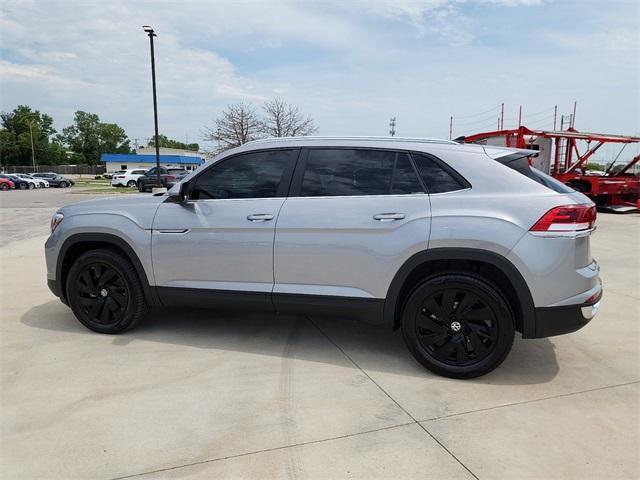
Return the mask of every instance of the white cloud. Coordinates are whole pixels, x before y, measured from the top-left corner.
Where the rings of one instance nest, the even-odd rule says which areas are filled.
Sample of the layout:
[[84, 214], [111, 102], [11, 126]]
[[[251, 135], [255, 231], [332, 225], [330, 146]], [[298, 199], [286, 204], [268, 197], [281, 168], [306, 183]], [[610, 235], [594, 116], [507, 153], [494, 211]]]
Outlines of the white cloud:
[[[579, 102], [579, 117], [585, 128], [632, 133], [638, 129], [638, 112], [627, 108], [629, 97], [637, 97], [638, 62], [622, 62], [615, 50], [637, 52], [637, 17], [629, 26], [629, 15], [613, 15], [601, 20], [603, 28], [580, 31], [578, 19], [548, 26], [541, 20], [558, 17], [552, 6], [533, 0], [390, 0], [342, 2], [127, 2], [120, 0], [99, 3], [46, 1], [1, 4], [0, 11], [0, 83], [2, 111], [26, 103], [53, 115], [58, 130], [70, 123], [76, 108], [98, 113], [103, 120], [122, 124], [132, 138], [144, 139], [152, 133], [152, 121], [148, 40], [140, 26], [151, 23], [158, 32], [156, 44], [160, 124], [162, 133], [179, 138], [198, 139], [202, 126], [211, 122], [226, 104], [244, 99], [259, 103], [278, 94], [317, 118], [323, 134], [386, 134], [388, 116], [398, 116], [398, 131], [404, 135], [446, 136], [450, 113], [472, 113], [505, 100], [512, 116], [520, 103], [538, 110], [557, 103], [569, 105], [575, 97]], [[519, 19], [528, 29], [513, 31], [511, 24]], [[608, 69], [596, 68], [606, 62]]]

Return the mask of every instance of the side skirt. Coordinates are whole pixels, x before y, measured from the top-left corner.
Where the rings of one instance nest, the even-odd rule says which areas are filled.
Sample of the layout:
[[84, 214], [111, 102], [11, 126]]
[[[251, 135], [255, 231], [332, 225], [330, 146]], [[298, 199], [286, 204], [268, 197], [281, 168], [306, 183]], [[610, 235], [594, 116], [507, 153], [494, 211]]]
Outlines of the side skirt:
[[367, 323], [379, 325], [383, 324], [384, 299], [277, 293], [198, 289], [167, 287], [155, 287], [163, 306], [182, 306], [229, 311], [259, 312], [300, 315], [310, 315], [320, 317], [329, 317], [360, 320]]

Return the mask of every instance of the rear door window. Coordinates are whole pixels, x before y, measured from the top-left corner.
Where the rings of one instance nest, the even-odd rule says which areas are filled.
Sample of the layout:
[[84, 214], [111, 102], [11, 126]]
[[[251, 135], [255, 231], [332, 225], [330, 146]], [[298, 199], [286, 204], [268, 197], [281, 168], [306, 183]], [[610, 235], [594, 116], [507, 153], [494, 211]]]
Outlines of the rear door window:
[[413, 194], [425, 192], [412, 166], [408, 155], [404, 152], [358, 149], [329, 149], [309, 149], [305, 164], [301, 182], [299, 196], [307, 197], [320, 196], [351, 196]]
[[429, 194], [442, 193], [470, 188], [470, 184], [456, 172], [441, 161], [427, 154], [411, 152], [411, 155], [418, 171], [427, 189]]

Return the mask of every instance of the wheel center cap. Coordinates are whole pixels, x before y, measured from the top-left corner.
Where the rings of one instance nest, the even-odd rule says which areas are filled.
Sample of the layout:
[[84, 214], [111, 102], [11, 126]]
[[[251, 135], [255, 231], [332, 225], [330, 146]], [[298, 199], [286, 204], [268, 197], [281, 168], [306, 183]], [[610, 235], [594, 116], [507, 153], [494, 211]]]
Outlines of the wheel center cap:
[[460, 322], [456, 321], [455, 321], [450, 324], [450, 327], [453, 332], [458, 332], [461, 330], [461, 326]]
[[100, 293], [101, 297], [107, 297], [108, 295], [108, 290], [104, 288], [100, 290]]

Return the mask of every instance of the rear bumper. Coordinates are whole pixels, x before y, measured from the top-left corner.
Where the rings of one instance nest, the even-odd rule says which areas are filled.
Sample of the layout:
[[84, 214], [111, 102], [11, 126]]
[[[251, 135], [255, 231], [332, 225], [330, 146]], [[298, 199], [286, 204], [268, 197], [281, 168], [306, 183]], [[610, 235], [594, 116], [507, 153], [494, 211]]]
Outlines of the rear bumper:
[[600, 291], [600, 295], [592, 301], [587, 303], [576, 305], [536, 308], [535, 311], [535, 333], [531, 338], [542, 338], [570, 333], [579, 330], [589, 323], [596, 315], [600, 306], [602, 291]]

